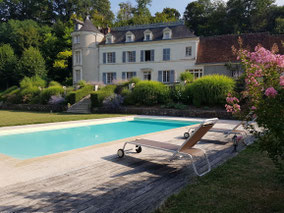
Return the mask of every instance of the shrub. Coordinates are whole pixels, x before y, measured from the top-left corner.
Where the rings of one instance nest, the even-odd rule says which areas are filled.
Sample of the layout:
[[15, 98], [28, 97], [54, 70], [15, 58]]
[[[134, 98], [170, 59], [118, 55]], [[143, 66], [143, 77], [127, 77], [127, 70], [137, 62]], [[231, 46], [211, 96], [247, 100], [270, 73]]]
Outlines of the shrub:
[[56, 86], [60, 86], [61, 87], [62, 86], [59, 82], [53, 81], [52, 80], [49, 84], [49, 87]]
[[183, 81], [187, 83], [192, 83], [194, 81], [194, 77], [193, 74], [192, 74], [189, 72], [184, 72], [180, 74], [180, 80]]
[[191, 94], [187, 94], [188, 96], [192, 95], [193, 99], [193, 104], [198, 107], [202, 105], [211, 105], [209, 106], [224, 104], [226, 101], [226, 97], [229, 92], [232, 92], [235, 86], [235, 81], [231, 78], [226, 76], [220, 75], [211, 75], [209, 76], [205, 76], [201, 78], [194, 81], [187, 91]]
[[7, 89], [1, 93], [0, 94], [0, 102], [1, 100], [4, 96], [8, 94], [19, 87], [15, 86], [13, 86]]
[[23, 89], [21, 89], [20, 94], [21, 98], [23, 103], [37, 103], [39, 100], [40, 95], [41, 91], [39, 88], [40, 87], [34, 86], [31, 86], [27, 87]]
[[140, 81], [135, 87], [133, 90], [133, 97], [136, 103], [144, 105], [150, 106], [162, 103], [165, 103], [169, 98], [169, 91], [167, 87], [163, 84], [161, 82], [151, 81]]
[[87, 84], [87, 85], [83, 87], [76, 91], [73, 91], [68, 94], [66, 98], [67, 102], [67, 103], [74, 104], [81, 100], [83, 98], [92, 93], [94, 87], [91, 85]]
[[134, 77], [130, 79], [129, 84], [133, 84], [132, 83], [136, 84], [140, 82], [141, 81], [138, 77]]
[[43, 104], [47, 104], [52, 96], [59, 96], [64, 94], [64, 90], [62, 86], [51, 86], [47, 88], [42, 91], [41, 96], [41, 103]]
[[8, 89], [1, 93], [0, 97], [0, 101], [3, 101], [9, 103], [19, 103], [20, 101], [19, 95], [20, 89], [16, 86], [15, 86], [8, 88]]
[[123, 88], [122, 93], [121, 91], [121, 95], [124, 99], [124, 100], [123, 104], [126, 105], [134, 105], [135, 103], [135, 101], [132, 94], [132, 91], [127, 88]]
[[105, 99], [103, 102], [103, 106], [109, 109], [116, 110], [114, 109], [118, 109], [120, 108], [122, 103], [123, 103], [123, 97], [121, 95], [113, 94], [112, 95], [106, 98]]
[[170, 88], [170, 99], [175, 102], [187, 103], [187, 99], [185, 94], [186, 86], [181, 84], [177, 84], [179, 85], [175, 85], [171, 87]]
[[103, 105], [103, 101], [108, 97], [109, 97], [114, 94], [114, 91], [116, 87], [115, 85], [109, 85], [104, 87], [98, 91], [92, 93], [91, 95], [91, 99], [92, 107], [101, 107]]
[[26, 77], [20, 82], [20, 86], [23, 90], [23, 88], [32, 87], [39, 87], [44, 88], [46, 85], [46, 81], [39, 77], [40, 76], [34, 75], [36, 76], [30, 77], [32, 78]]
[[48, 104], [55, 105], [59, 105], [64, 103], [65, 101], [65, 99], [60, 95], [56, 96], [55, 94], [55, 96], [51, 96], [50, 100], [49, 100]]

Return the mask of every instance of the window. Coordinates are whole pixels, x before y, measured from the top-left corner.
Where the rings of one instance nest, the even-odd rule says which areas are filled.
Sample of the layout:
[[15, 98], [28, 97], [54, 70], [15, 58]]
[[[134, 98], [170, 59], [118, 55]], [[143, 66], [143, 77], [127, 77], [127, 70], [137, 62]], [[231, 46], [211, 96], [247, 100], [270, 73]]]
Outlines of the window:
[[163, 49], [163, 60], [166, 61], [170, 60], [170, 48], [166, 48], [168, 49]]
[[150, 41], [150, 34], [147, 34], [145, 39], [146, 41]]
[[103, 63], [105, 64], [116, 63], [116, 53], [114, 52], [109, 52], [107, 53], [103, 53]]
[[112, 38], [110, 37], [108, 37], [106, 41], [108, 41], [105, 43], [109, 44], [112, 43]]
[[190, 74], [193, 74], [195, 79], [199, 78], [203, 76], [203, 70], [201, 69], [189, 69], [185, 71], [192, 73]]
[[129, 31], [129, 32], [126, 33], [126, 42], [133, 42], [135, 37], [133, 33]]
[[154, 61], [155, 51], [153, 50], [142, 50], [141, 53], [141, 62]]
[[164, 36], [164, 39], [170, 39], [170, 33], [168, 32], [166, 32]]
[[114, 42], [114, 38], [112, 34], [110, 33], [109, 32], [106, 36], [106, 44], [110, 44]]
[[171, 39], [172, 35], [172, 30], [169, 28], [167, 28], [163, 30], [163, 39]]
[[186, 47], [186, 56], [192, 56], [192, 47]]
[[158, 71], [158, 81], [165, 83], [174, 83], [175, 81], [175, 70], [165, 70], [163, 71]]
[[78, 82], [81, 80], [82, 80], [81, 75], [81, 70], [75, 70], [75, 81]]
[[75, 51], [75, 65], [80, 65], [81, 63], [81, 52], [79, 51]]
[[143, 72], [143, 79], [145, 80], [149, 80], [150, 82], [151, 78], [151, 71], [145, 71], [147, 72]]
[[112, 84], [115, 79], [116, 81], [116, 73], [103, 73], [103, 80], [104, 84]]
[[170, 81], [170, 71], [163, 71], [162, 76], [162, 82], [165, 83], [169, 83]]
[[126, 78], [129, 79], [130, 79], [136, 76], [136, 73], [134, 72], [127, 72], [126, 74]]
[[74, 44], [79, 44], [80, 42], [80, 35], [79, 37], [78, 35], [74, 37]]

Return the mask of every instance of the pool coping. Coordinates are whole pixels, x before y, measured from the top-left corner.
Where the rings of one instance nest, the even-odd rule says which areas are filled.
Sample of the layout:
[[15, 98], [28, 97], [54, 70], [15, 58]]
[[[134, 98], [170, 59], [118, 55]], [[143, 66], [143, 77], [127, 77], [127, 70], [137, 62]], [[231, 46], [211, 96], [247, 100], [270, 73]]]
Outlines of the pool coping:
[[[36, 124], [19, 126], [7, 127], [0, 127], [0, 136], [14, 134], [29, 133], [33, 132], [53, 130], [60, 129], [86, 126], [91, 125], [95, 125], [111, 123], [122, 121], [133, 120], [131, 119], [138, 118], [161, 119], [186, 121], [197, 122], [201, 122], [207, 119], [195, 118], [182, 118], [178, 117], [156, 116], [148, 116], [139, 115], [135, 116], [130, 116], [110, 118], [94, 119], [88, 120], [72, 121], [51, 123], [41, 124]], [[145, 134], [107, 142], [101, 144], [97, 144], [85, 147], [65, 151], [52, 154], [23, 160], [19, 159], [0, 153], [0, 160], [5, 160], [15, 165], [20, 166], [36, 162], [59, 158], [87, 150], [104, 147], [110, 146], [116, 144], [123, 143], [127, 141], [135, 140], [139, 138], [146, 137], [153, 135], [158, 134], [169, 132], [177, 129], [181, 129], [189, 127], [189, 126], [194, 127], [200, 125], [198, 124], [192, 125], [170, 129], [162, 131]]]

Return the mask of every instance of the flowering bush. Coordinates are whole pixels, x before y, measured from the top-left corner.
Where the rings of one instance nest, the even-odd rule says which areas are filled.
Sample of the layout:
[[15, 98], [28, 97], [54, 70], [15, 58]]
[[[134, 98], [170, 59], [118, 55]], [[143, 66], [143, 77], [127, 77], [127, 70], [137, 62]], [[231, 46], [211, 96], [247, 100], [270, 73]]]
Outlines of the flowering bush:
[[106, 98], [103, 102], [104, 107], [110, 109], [115, 110], [121, 108], [121, 104], [122, 105], [124, 100], [122, 96], [120, 95], [114, 94]]
[[[259, 143], [260, 147], [263, 151], [267, 151], [269, 155], [280, 170], [284, 173], [283, 160], [284, 162], [284, 75], [283, 77], [284, 69], [284, 55], [276, 54], [278, 50], [277, 46], [275, 44], [271, 51], [270, 51], [260, 46], [255, 47], [255, 52], [250, 52], [242, 48], [238, 50], [233, 47], [233, 51], [238, 57], [245, 69], [245, 80], [246, 84], [245, 89], [242, 93], [241, 99], [245, 101], [245, 106], [247, 107], [242, 106], [242, 112], [239, 104], [239, 100], [230, 94], [228, 95], [226, 107], [227, 111], [233, 113], [246, 112], [246, 108], [257, 116], [256, 122], [257, 120], [258, 126], [262, 129], [261, 131], [254, 129], [255, 134]], [[238, 42], [242, 45], [241, 41]]]

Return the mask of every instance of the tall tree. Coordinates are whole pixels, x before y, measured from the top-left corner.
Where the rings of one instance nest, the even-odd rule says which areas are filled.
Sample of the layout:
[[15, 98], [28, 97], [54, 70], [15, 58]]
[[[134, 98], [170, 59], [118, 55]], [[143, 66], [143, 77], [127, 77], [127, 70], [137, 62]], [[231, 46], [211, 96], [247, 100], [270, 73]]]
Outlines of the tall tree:
[[30, 47], [24, 51], [19, 64], [19, 68], [21, 71], [23, 76], [32, 77], [32, 76], [37, 75], [41, 77], [41, 78], [45, 78], [47, 74], [45, 63], [45, 61], [41, 54], [39, 50], [33, 47]]
[[173, 8], [164, 8], [162, 13], [166, 14], [169, 19], [175, 18], [176, 20], [180, 19], [181, 15], [179, 11]]
[[120, 9], [119, 10], [117, 16], [117, 21], [119, 22], [123, 22], [128, 21], [133, 18], [133, 13], [135, 9], [130, 2], [123, 2], [119, 4]]
[[14, 51], [12, 47], [8, 44], [5, 44], [0, 46], [0, 89], [5, 89], [9, 87], [18, 83], [19, 77], [16, 67], [17, 65], [17, 57], [14, 53]]

